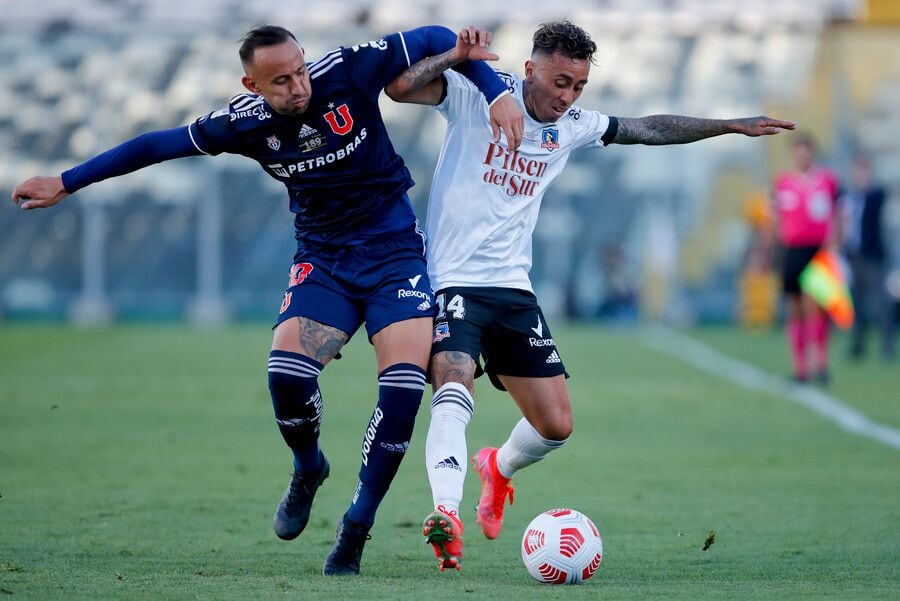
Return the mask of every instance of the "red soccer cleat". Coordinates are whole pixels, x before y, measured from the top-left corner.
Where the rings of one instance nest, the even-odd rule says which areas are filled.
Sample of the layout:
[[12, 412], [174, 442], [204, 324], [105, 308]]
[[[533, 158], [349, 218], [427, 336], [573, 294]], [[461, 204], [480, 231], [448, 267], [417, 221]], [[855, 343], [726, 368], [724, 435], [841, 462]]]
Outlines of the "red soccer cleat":
[[425, 538], [425, 542], [432, 545], [436, 556], [439, 560], [439, 568], [442, 573], [447, 568], [461, 569], [463, 524], [459, 519], [456, 511], [448, 510], [441, 504], [436, 510], [428, 515], [423, 522], [422, 532]]
[[495, 539], [499, 534], [502, 528], [505, 499], [508, 495], [510, 506], [514, 502], [514, 489], [510, 484], [510, 480], [502, 475], [497, 468], [497, 449], [488, 447], [482, 449], [472, 458], [475, 470], [479, 473], [482, 484], [482, 493], [477, 508], [477, 521], [487, 539]]

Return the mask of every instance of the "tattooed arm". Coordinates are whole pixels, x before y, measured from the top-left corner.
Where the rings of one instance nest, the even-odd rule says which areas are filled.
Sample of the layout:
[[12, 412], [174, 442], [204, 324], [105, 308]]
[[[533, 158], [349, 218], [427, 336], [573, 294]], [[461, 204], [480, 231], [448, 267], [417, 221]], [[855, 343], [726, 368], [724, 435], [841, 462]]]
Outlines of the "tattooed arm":
[[405, 71], [391, 82], [385, 89], [386, 95], [396, 102], [412, 103], [436, 106], [443, 99], [445, 82], [440, 75], [446, 70], [460, 63], [449, 55], [454, 51], [449, 51], [442, 54], [423, 59], [412, 65]]
[[[420, 60], [411, 66], [386, 86], [385, 91], [388, 96], [398, 102], [437, 105], [443, 101], [446, 91], [446, 83], [441, 74], [448, 69], [468, 60], [498, 60], [498, 56], [487, 51], [493, 35], [489, 32], [470, 27], [459, 32], [456, 47], [442, 54]], [[513, 151], [520, 145], [524, 129], [524, 113], [513, 98], [504, 92], [490, 103], [489, 113], [494, 142], [500, 141], [501, 129], [506, 135], [508, 148]]]
[[445, 71], [468, 60], [496, 60], [500, 57], [486, 50], [492, 39], [492, 33], [469, 26], [458, 33], [456, 47], [441, 54], [425, 58], [413, 64], [390, 83], [385, 89], [386, 94], [395, 101], [401, 102], [434, 105], [440, 102], [444, 93], [444, 83], [440, 76]]
[[640, 118], [618, 118], [618, 128], [612, 143], [623, 144], [663, 145], [688, 143], [724, 134], [735, 133], [752, 137], [777, 134], [783, 129], [794, 130], [795, 123], [762, 116], [722, 120], [699, 118], [675, 115], [652, 115]]

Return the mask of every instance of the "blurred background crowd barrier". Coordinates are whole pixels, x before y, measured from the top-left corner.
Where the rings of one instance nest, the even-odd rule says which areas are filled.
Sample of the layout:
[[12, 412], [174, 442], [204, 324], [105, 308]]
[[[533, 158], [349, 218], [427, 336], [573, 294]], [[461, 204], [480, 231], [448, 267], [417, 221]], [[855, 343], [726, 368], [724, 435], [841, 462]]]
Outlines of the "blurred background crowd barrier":
[[[7, 198], [15, 184], [34, 174], [52, 175], [147, 130], [176, 127], [226, 105], [230, 96], [241, 91], [237, 40], [252, 24], [279, 23], [295, 32], [311, 61], [339, 45], [366, 41], [394, 31], [434, 23], [456, 28], [474, 23], [493, 29], [499, 68], [522, 73], [534, 30], [541, 21], [566, 17], [590, 31], [600, 49], [579, 106], [619, 116], [671, 113], [711, 117], [768, 115], [795, 120], [819, 141], [824, 163], [846, 178], [853, 154], [865, 151], [892, 197], [886, 220], [893, 269], [900, 267], [900, 4], [891, 0], [603, 0], [576, 2], [481, 0], [477, 2], [402, 2], [395, 0], [221, 2], [212, 0], [0, 0], [0, 186]], [[0, 208], [0, 319], [67, 318], [87, 324], [115, 319], [190, 319], [205, 323], [275, 316], [295, 246], [286, 191], [247, 158], [223, 156], [180, 159], [93, 186], [49, 210], [23, 213], [7, 201]], [[533, 282], [547, 314], [628, 321], [642, 317], [681, 322], [727, 322], [739, 315], [741, 276], [754, 230], [746, 217], [748, 201], [766, 195], [773, 173], [788, 166], [789, 134], [756, 141], [734, 135], [678, 147], [621, 147], [578, 152], [546, 198], [535, 236]], [[383, 109], [394, 143], [418, 182], [410, 193], [420, 219], [425, 215], [431, 176], [442, 139], [444, 122], [434, 110], [382, 100]]]

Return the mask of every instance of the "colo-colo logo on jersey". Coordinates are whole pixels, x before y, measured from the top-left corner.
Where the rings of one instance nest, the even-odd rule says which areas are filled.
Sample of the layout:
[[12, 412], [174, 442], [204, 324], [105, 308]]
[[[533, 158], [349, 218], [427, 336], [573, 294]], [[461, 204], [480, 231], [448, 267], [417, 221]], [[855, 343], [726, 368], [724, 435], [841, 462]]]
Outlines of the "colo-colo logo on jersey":
[[484, 173], [483, 180], [487, 183], [501, 187], [508, 196], [535, 196], [537, 187], [547, 168], [548, 162], [531, 159], [522, 156], [516, 151], [511, 151], [499, 144], [491, 142], [484, 160], [484, 164], [490, 166], [490, 170]]
[[366, 430], [362, 450], [362, 461], [363, 465], [367, 465], [369, 452], [377, 431], [378, 426], [383, 418], [383, 412], [380, 407], [376, 407], [373, 415]]
[[560, 147], [559, 142], [559, 131], [555, 128], [544, 128], [541, 133], [541, 148], [546, 149], [551, 151]]
[[363, 127], [351, 142], [336, 151], [327, 153], [327, 154], [297, 162], [285, 164], [279, 163], [274, 163], [266, 165], [277, 177], [289, 178], [295, 174], [314, 170], [323, 166], [332, 164], [336, 161], [342, 160], [354, 152], [359, 145], [366, 139], [367, 132]]

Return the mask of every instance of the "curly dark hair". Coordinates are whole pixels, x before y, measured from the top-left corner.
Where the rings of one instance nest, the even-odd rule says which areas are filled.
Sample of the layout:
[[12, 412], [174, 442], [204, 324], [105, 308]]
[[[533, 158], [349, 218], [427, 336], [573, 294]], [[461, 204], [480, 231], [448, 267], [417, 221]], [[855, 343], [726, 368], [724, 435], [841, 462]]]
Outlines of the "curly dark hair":
[[563, 21], [542, 23], [534, 34], [532, 54], [536, 52], [551, 54], [559, 52], [571, 59], [586, 59], [593, 63], [593, 56], [597, 49], [596, 44], [587, 32], [569, 21]]

